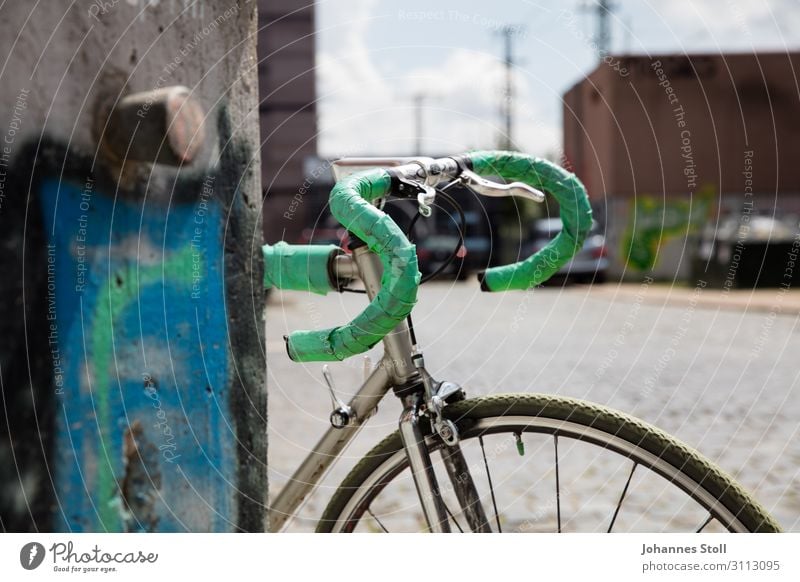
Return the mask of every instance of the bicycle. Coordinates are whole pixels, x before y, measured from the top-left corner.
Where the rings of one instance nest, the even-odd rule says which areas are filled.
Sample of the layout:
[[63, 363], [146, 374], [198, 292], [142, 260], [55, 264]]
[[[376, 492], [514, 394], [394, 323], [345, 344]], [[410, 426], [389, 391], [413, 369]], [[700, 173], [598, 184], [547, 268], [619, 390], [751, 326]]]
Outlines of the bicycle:
[[[348, 404], [338, 399], [327, 364], [322, 371], [332, 399], [331, 426], [270, 506], [271, 531], [279, 531], [317, 484], [391, 389], [403, 404], [398, 430], [379, 443], [350, 471], [327, 505], [316, 527], [319, 532], [386, 531], [417, 525], [432, 532], [465, 531], [481, 532], [571, 530], [576, 527], [562, 503], [569, 499], [564, 476], [566, 459], [577, 449], [586, 479], [590, 468], [607, 471], [577, 510], [590, 509], [591, 529], [612, 532], [620, 528], [657, 530], [653, 516], [666, 520], [661, 529], [685, 529], [689, 531], [778, 532], [781, 527], [749, 493], [712, 462], [668, 434], [626, 414], [596, 404], [560, 396], [528, 393], [494, 395], [469, 399], [460, 385], [431, 378], [416, 339], [411, 316], [421, 281], [415, 248], [408, 238], [418, 217], [429, 216], [435, 199], [440, 196], [463, 215], [447, 189], [458, 183], [483, 196], [514, 196], [542, 203], [547, 191], [557, 200], [564, 227], [557, 237], [531, 257], [511, 265], [489, 268], [477, 275], [483, 291], [532, 290], [557, 272], [581, 247], [592, 222], [588, 196], [580, 180], [557, 165], [518, 153], [486, 151], [445, 158], [351, 158], [334, 163], [337, 182], [330, 195], [330, 212], [349, 232], [351, 255], [336, 245], [264, 245], [265, 286], [321, 293], [347, 290], [359, 278], [371, 303], [349, 324], [322, 330], [295, 331], [284, 337], [289, 358], [297, 362], [340, 361], [364, 352], [383, 341], [384, 356]], [[416, 201], [418, 211], [406, 234], [381, 208], [389, 196]], [[410, 520], [395, 505], [392, 489], [406, 483], [409, 470], [418, 497], [423, 519], [413, 515]], [[499, 459], [509, 454], [530, 458], [534, 482], [510, 496], [498, 494], [497, 486], [517, 482], [524, 472]], [[659, 509], [670, 503], [680, 503], [671, 514]], [[494, 175], [506, 183], [490, 181]]]

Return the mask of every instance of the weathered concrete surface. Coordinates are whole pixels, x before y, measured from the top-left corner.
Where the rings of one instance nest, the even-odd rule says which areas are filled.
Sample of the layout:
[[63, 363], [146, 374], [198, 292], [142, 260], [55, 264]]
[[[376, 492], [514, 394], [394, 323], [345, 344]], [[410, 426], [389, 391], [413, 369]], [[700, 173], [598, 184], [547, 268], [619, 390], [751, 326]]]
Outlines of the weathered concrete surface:
[[[800, 380], [795, 358], [800, 311], [763, 309], [771, 304], [796, 305], [799, 292], [764, 291], [756, 302], [761, 309], [716, 307], [704, 298], [716, 297], [716, 291], [687, 292], [664, 285], [547, 287], [531, 293], [481, 293], [475, 281], [423, 285], [414, 314], [415, 329], [428, 365], [437, 378], [461, 382], [469, 396], [509, 392], [555, 393], [598, 402], [643, 418], [700, 450], [748, 487], [788, 530], [800, 532], [800, 445], [797, 420], [800, 415]], [[324, 297], [285, 292], [270, 298], [267, 343], [270, 366], [270, 488], [274, 496], [327, 425], [331, 406], [319, 364], [297, 364], [287, 359], [282, 335], [293, 329], [320, 328], [347, 321], [363, 307], [363, 296], [330, 294]], [[530, 521], [507, 525], [521, 531], [554, 531], [555, 512], [551, 440], [539, 451], [536, 438], [525, 436], [526, 456], [520, 458], [512, 440], [497, 449], [486, 439], [501, 510], [512, 503], [513, 513]], [[562, 459], [562, 511], [567, 531], [604, 530], [627, 476], [625, 468], [593, 456], [595, 449], [558, 445]], [[342, 459], [289, 527], [292, 532], [313, 529], [335, 487], [358, 460], [397, 425], [401, 405], [390, 394]], [[634, 482], [628, 502], [648, 509], [649, 519], [627, 524], [621, 512], [619, 529], [650, 530], [688, 525], [675, 520], [698, 515], [669, 505], [663, 496], [651, 507], [657, 485]], [[386, 509], [421, 518], [413, 484], [407, 479], [387, 493]], [[354, 358], [331, 367], [339, 391], [345, 396], [353, 392], [362, 376], [362, 360]], [[737, 306], [747, 295], [734, 290], [728, 300]], [[413, 522], [392, 524], [402, 530], [421, 526]], [[479, 482], [479, 491], [486, 496], [485, 482]], [[381, 349], [371, 351], [376, 361]]]
[[[0, 103], [0, 222], [4, 305], [0, 326], [0, 374], [5, 412], [0, 443], [0, 528], [10, 530], [261, 530], [265, 528], [266, 432], [260, 245], [260, 204], [256, 53], [256, 3], [242, 0], [221, 3], [82, 0], [71, 4], [6, 3], [0, 10]], [[200, 129], [176, 132], [192, 156], [171, 160], [176, 166], [149, 163], [138, 142], [134, 160], [109, 145], [115, 107], [128, 95], [184, 85], [205, 115]], [[173, 147], [171, 131], [154, 149], [151, 160], [165, 161], [161, 149]], [[145, 123], [157, 109], [144, 102], [140, 116]]]

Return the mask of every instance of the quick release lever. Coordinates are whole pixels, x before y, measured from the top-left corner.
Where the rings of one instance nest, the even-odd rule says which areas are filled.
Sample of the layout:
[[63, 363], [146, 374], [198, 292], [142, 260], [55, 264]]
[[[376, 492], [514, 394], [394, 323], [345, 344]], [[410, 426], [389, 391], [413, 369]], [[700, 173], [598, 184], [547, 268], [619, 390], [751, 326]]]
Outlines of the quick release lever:
[[340, 429], [350, 425], [356, 419], [356, 415], [352, 408], [339, 399], [336, 394], [333, 378], [328, 365], [325, 364], [322, 370], [324, 379], [328, 387], [332, 403], [333, 410], [330, 416], [330, 423], [335, 428]]

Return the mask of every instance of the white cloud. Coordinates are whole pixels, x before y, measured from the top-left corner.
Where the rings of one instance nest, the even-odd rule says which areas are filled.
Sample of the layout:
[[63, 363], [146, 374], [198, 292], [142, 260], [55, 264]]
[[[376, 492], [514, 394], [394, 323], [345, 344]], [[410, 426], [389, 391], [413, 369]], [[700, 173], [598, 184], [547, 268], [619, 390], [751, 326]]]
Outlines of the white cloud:
[[[359, 2], [356, 10], [347, 12], [352, 19], [334, 23], [336, 37], [344, 39], [342, 43], [317, 54], [319, 104], [319, 148], [321, 156], [332, 157], [344, 155], [407, 155], [413, 152], [415, 142], [413, 94], [424, 93], [424, 154], [449, 154], [477, 147], [494, 147], [502, 130], [498, 111], [505, 75], [504, 65], [493, 55], [462, 48], [451, 48], [439, 65], [424, 64], [405, 67], [398, 71], [380, 67], [366, 42], [370, 12], [375, 2]], [[541, 154], [556, 149], [560, 142], [559, 119], [544, 119], [531, 96], [528, 77], [522, 69], [514, 73], [516, 122], [515, 140], [523, 150]]]
[[800, 12], [797, 0], [720, 0], [708, 1], [686, 0], [675, 0], [665, 3], [651, 4], [655, 10], [660, 11], [671, 27], [674, 34], [684, 42], [689, 44], [688, 51], [707, 50], [742, 50], [753, 47], [759, 50], [779, 49], [796, 46], [797, 31], [800, 27]]

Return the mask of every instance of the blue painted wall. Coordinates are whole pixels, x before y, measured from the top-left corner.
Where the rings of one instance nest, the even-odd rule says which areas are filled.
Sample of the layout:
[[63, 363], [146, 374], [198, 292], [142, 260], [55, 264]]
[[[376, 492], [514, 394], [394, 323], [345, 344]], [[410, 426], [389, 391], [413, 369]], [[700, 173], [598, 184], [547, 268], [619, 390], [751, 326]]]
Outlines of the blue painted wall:
[[55, 367], [56, 415], [54, 474], [57, 501], [55, 529], [65, 531], [226, 531], [235, 524], [234, 487], [236, 439], [228, 397], [230, 368], [223, 274], [223, 222], [219, 205], [213, 200], [214, 180], [205, 180], [194, 204], [123, 199], [98, 190], [94, 182], [78, 183], [47, 178], [40, 183], [40, 198], [48, 244], [48, 316]]

